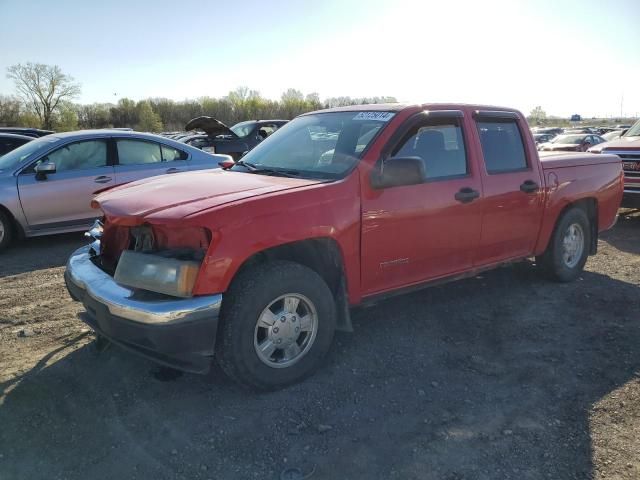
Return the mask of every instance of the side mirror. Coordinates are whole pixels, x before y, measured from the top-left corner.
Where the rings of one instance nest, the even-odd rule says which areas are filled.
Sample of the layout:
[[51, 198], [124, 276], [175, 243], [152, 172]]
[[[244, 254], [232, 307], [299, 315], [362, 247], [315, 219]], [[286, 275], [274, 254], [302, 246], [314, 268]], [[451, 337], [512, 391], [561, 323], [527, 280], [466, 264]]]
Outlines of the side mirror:
[[56, 173], [56, 167], [55, 163], [48, 160], [35, 166], [35, 170], [36, 174], [36, 179], [41, 180], [46, 179], [48, 174], [52, 174]]
[[381, 169], [373, 172], [371, 180], [374, 189], [384, 188], [407, 185], [413, 185], [423, 183], [426, 177], [426, 171], [424, 162], [420, 157], [413, 156], [409, 157], [392, 157], [381, 163]]
[[218, 164], [221, 168], [225, 170], [229, 169], [235, 165], [235, 162], [231, 156], [227, 156], [225, 155], [227, 158], [219, 162], [218, 163]]

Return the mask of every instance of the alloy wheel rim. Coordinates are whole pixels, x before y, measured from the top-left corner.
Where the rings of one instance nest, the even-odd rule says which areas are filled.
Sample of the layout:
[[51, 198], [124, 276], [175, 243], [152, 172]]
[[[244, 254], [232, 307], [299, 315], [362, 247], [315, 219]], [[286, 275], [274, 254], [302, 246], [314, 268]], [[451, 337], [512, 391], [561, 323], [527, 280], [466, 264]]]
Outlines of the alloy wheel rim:
[[4, 240], [5, 234], [5, 228], [4, 224], [0, 219], [0, 243]]
[[288, 293], [275, 299], [262, 311], [256, 323], [254, 338], [254, 348], [259, 359], [265, 364], [273, 368], [284, 368], [289, 367], [300, 361], [309, 352], [316, 338], [318, 329], [318, 321], [316, 308], [308, 298], [300, 294]]
[[562, 256], [564, 264], [568, 267], [571, 268], [575, 267], [580, 261], [584, 250], [584, 232], [581, 225], [574, 223], [569, 226], [565, 232], [562, 243], [563, 247], [563, 252]]

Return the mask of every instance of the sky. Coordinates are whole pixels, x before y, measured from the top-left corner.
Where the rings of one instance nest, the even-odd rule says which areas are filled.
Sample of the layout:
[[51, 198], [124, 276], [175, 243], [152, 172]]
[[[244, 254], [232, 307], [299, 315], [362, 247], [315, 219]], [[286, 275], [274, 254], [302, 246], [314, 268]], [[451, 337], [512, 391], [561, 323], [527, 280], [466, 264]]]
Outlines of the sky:
[[[259, 91], [264, 97], [276, 99], [288, 88], [319, 94], [321, 99], [337, 96], [395, 96], [399, 101], [484, 103], [518, 108], [526, 113], [540, 105], [549, 115], [620, 116], [640, 116], [640, 0], [476, 0], [372, 0], [270, 1], [240, 0], [235, 2], [176, 0], [90, 2], [85, 0], [51, 1], [0, 0], [1, 32], [0, 73], [12, 64], [34, 62], [58, 65], [82, 85], [81, 103], [112, 102], [124, 97], [135, 99], [163, 97], [179, 100], [204, 96], [221, 97], [241, 85]], [[14, 94], [13, 82], [0, 74], [0, 95]]]

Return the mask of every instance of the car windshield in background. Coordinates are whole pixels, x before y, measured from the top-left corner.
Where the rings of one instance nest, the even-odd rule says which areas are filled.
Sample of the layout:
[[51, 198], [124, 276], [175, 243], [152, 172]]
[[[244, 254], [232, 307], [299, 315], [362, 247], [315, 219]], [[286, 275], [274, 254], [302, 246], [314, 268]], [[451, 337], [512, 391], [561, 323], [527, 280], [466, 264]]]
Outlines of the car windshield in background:
[[242, 159], [245, 164], [255, 168], [254, 173], [261, 170], [291, 172], [304, 177], [337, 179], [342, 177], [351, 170], [361, 157], [363, 152], [382, 128], [393, 116], [393, 112], [340, 112], [338, 113], [320, 113], [298, 117], [277, 131], [266, 140], [251, 151]]
[[11, 151], [0, 157], [0, 171], [10, 170], [16, 167], [24, 160], [35, 152], [49, 145], [57, 140], [57, 137], [48, 136], [44, 136], [29, 142]]
[[249, 135], [254, 128], [256, 122], [252, 121], [244, 121], [246, 122], [241, 122], [234, 125], [229, 128], [239, 137], [245, 137]]
[[551, 143], [564, 144], [580, 144], [586, 136], [584, 135], [560, 135], [551, 140]]
[[639, 120], [626, 132], [624, 136], [627, 137], [636, 136], [640, 136], [640, 120]]

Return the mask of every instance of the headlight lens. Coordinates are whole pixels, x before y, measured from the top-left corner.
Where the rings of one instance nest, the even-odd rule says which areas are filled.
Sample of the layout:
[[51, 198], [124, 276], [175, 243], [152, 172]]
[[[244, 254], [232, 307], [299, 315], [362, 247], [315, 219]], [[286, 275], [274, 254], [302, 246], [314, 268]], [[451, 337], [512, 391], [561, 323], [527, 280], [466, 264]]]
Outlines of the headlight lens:
[[188, 260], [181, 260], [126, 250], [122, 253], [117, 265], [114, 277], [115, 281], [123, 285], [178, 297], [191, 297], [193, 289], [200, 266], [199, 262]]

